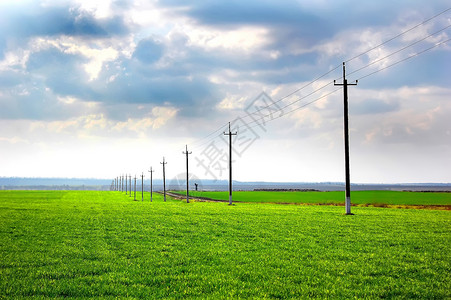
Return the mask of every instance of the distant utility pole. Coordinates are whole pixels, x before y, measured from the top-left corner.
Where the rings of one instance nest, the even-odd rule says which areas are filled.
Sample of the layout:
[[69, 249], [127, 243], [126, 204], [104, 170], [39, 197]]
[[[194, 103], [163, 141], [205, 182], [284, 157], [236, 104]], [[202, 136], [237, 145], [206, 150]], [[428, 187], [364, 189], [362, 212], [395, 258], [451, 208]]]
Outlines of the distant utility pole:
[[232, 137], [233, 135], [237, 135], [237, 132], [233, 133], [231, 132], [230, 125], [230, 121], [229, 124], [229, 131], [228, 133], [224, 132], [224, 135], [228, 135], [229, 137], [229, 205], [232, 205]]
[[188, 204], [189, 202], [189, 177], [188, 160], [188, 155], [191, 154], [192, 154], [192, 152], [188, 152], [187, 145], [186, 146], [186, 151], [185, 151], [181, 153], [186, 154], [186, 200]]
[[131, 197], [132, 192], [131, 194], [132, 182], [132, 176], [130, 173], [129, 180], [129, 188], [130, 194], [129, 192], [129, 197]]
[[143, 186], [144, 174], [143, 171], [141, 176], [142, 182], [142, 202], [143, 200]]
[[128, 193], [128, 186], [127, 188], [128, 182], [128, 176], [126, 173], [125, 178], [125, 186], [126, 196]]
[[121, 175], [120, 178], [121, 192], [123, 192], [123, 175]]
[[153, 183], [152, 184], [153, 179], [152, 174], [154, 171], [151, 166], [149, 171], [148, 169], [148, 171], [150, 174], [150, 200], [152, 203], [152, 195], [153, 185], [152, 187]]
[[136, 180], [137, 178], [135, 173], [134, 182], [134, 201], [136, 201]]
[[166, 203], [166, 193], [165, 178], [165, 165], [168, 163], [164, 161], [166, 160], [165, 159], [163, 156], [163, 162], [161, 162], [159, 163], [163, 165], [163, 179], [164, 195], [164, 200]]
[[351, 210], [351, 201], [350, 192], [351, 194], [350, 185], [350, 163], [349, 146], [348, 111], [348, 93], [347, 91], [348, 85], [357, 85], [357, 80], [355, 84], [348, 84], [346, 79], [345, 66], [345, 62], [343, 62], [343, 83], [341, 84], [334, 83], [335, 86], [343, 86], [344, 104], [344, 131], [345, 153], [345, 175], [346, 179], [345, 198], [346, 215], [352, 215]]

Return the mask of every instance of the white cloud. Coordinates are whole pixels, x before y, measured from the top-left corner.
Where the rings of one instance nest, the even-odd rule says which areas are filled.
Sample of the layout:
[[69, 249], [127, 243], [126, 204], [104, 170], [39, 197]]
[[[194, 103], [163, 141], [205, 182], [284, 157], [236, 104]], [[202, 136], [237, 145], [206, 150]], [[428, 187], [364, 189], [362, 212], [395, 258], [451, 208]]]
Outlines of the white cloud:
[[244, 106], [244, 104], [247, 99], [244, 97], [242, 97], [234, 95], [229, 95], [221, 101], [217, 106], [217, 108], [223, 110], [227, 110], [242, 109]]

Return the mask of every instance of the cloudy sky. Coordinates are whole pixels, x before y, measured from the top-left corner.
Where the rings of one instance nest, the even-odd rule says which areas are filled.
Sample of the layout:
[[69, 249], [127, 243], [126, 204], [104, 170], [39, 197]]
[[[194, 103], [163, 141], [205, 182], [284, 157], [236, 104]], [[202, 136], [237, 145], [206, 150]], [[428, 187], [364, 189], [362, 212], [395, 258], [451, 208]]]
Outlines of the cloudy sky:
[[185, 148], [188, 144], [190, 172], [198, 178], [227, 179], [228, 137], [223, 134], [229, 121], [233, 131], [234, 179], [246, 181], [344, 181], [343, 110], [343, 89], [332, 82], [342, 83], [342, 62], [346, 62], [347, 79], [358, 86], [349, 86], [351, 181], [357, 183], [434, 182], [451, 182], [451, 44], [451, 12], [448, 1], [346, 1], [277, 0], [271, 1], [209, 1], [79, 0], [5, 1], [0, 2], [0, 176], [41, 177], [83, 177], [112, 178], [121, 174], [139, 174], [153, 166], [155, 178], [162, 178], [161, 161], [165, 157], [168, 178], [182, 177], [185, 170]]

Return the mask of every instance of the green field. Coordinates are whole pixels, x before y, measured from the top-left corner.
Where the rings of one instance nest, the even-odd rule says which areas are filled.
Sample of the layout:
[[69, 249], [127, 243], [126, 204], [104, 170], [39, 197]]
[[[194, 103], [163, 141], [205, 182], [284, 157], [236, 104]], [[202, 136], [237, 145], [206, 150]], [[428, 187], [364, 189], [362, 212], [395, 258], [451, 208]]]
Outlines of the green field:
[[367, 207], [355, 207], [353, 216], [343, 215], [343, 208], [334, 206], [266, 205], [242, 203], [232, 206], [222, 203], [187, 203], [175, 200], [162, 201], [161, 195], [155, 195], [154, 203], [135, 201], [120, 192], [58, 192], [0, 191], [0, 298], [66, 298], [205, 298], [210, 299], [233, 298], [396, 298], [450, 299], [451, 295], [451, 212], [440, 210], [407, 210]]
[[[368, 204], [377, 206], [386, 205], [451, 205], [451, 193], [435, 193], [413, 192], [389, 191], [355, 191], [351, 193], [352, 204], [364, 205]], [[274, 203], [295, 203], [318, 204], [344, 204], [345, 193], [340, 191], [322, 192], [284, 192], [246, 191], [233, 191], [233, 202], [251, 202]], [[229, 196], [228, 192], [209, 192], [193, 191], [189, 194], [196, 197], [203, 197], [220, 200], [228, 200]], [[187, 192], [180, 191], [176, 192], [183, 195]]]

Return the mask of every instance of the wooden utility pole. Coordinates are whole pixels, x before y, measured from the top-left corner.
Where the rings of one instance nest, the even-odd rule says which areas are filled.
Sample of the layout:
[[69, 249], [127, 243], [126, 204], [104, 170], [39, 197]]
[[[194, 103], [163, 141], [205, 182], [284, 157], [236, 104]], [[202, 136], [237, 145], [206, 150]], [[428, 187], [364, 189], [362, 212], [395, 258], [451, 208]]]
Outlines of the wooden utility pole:
[[192, 152], [188, 152], [187, 145], [186, 146], [186, 151], [185, 151], [181, 153], [186, 154], [186, 200], [188, 204], [189, 202], [189, 177], [188, 160], [188, 155], [191, 154], [192, 154]]
[[134, 201], [136, 201], [136, 180], [137, 178], [135, 173], [134, 182]]
[[150, 200], [152, 203], [152, 192], [153, 188], [152, 184], [153, 186], [152, 180], [153, 182], [152, 172], [153, 174], [154, 170], [153, 171], [151, 166], [149, 171], [148, 169], [148, 171], [150, 174]]
[[352, 215], [351, 210], [351, 204], [350, 173], [350, 166], [349, 143], [349, 136], [348, 113], [348, 93], [347, 91], [348, 85], [357, 85], [357, 80], [355, 84], [348, 84], [347, 82], [345, 70], [345, 62], [343, 62], [343, 84], [336, 84], [334, 79], [334, 85], [339, 86], [343, 86], [344, 104], [344, 133], [345, 155], [345, 174], [346, 180], [345, 195], [345, 199], [346, 215]]
[[132, 192], [131, 194], [132, 182], [132, 176], [130, 173], [129, 180], [129, 189], [130, 193], [129, 191], [129, 197], [131, 197]]
[[229, 205], [232, 205], [232, 137], [233, 135], [237, 135], [237, 132], [233, 133], [231, 132], [230, 125], [230, 121], [229, 124], [229, 131], [228, 133], [224, 132], [224, 135], [228, 135], [229, 137]]
[[128, 182], [128, 176], [126, 173], [125, 178], [125, 187], [126, 195], [128, 195], [128, 186], [127, 188]]
[[141, 176], [142, 182], [142, 202], [143, 200], [143, 186], [144, 174], [143, 171]]
[[166, 160], [165, 159], [163, 156], [163, 162], [161, 162], [159, 163], [163, 165], [163, 180], [164, 196], [164, 200], [166, 203], [166, 193], [165, 178], [165, 165], [168, 163], [164, 161]]

